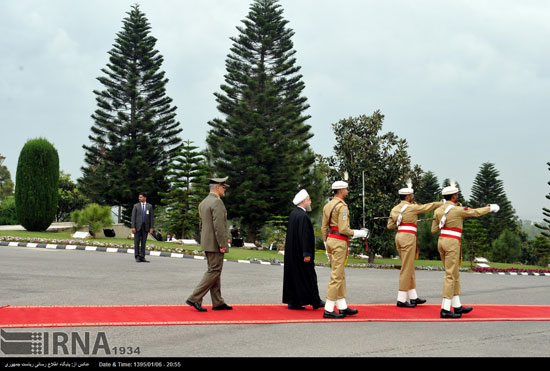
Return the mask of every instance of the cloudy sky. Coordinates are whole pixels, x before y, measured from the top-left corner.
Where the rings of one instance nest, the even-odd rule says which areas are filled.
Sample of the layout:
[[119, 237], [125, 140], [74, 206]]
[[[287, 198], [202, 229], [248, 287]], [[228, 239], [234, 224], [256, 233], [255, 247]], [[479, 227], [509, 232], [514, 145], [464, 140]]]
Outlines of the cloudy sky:
[[[335, 142], [331, 124], [341, 119], [381, 110], [385, 116], [384, 131], [392, 131], [408, 141], [412, 161], [437, 175], [439, 179], [452, 178], [458, 180], [467, 198], [481, 163], [494, 162], [504, 184], [506, 192], [521, 219], [541, 220], [543, 206], [550, 207], [545, 195], [550, 192], [550, 175], [546, 163], [550, 161], [548, 120], [550, 108], [550, 1], [454, 0], [281, 0], [285, 17], [296, 34], [293, 39], [306, 88], [304, 93], [309, 102], [313, 137], [311, 144], [316, 153], [331, 156]], [[96, 108], [92, 90], [102, 88], [96, 79], [106, 65], [109, 51], [132, 4], [138, 3], [150, 22], [153, 34], [158, 40], [156, 47], [165, 59], [163, 69], [170, 81], [166, 90], [177, 106], [178, 119], [183, 125], [183, 137], [204, 148], [208, 121], [219, 116], [213, 94], [223, 81], [225, 59], [231, 45], [230, 37], [237, 35], [236, 28], [247, 15], [251, 0], [0, 0], [0, 152], [14, 180], [19, 151], [28, 139], [45, 136], [59, 151], [61, 169], [78, 179], [92, 122], [90, 116]]]

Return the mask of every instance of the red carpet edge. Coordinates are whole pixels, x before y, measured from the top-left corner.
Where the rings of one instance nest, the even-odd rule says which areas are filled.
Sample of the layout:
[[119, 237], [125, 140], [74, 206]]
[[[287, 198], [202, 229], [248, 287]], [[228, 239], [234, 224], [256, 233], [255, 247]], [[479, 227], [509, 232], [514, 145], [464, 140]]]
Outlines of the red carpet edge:
[[457, 322], [494, 321], [550, 321], [550, 306], [540, 305], [472, 305], [475, 310], [459, 319], [439, 319], [440, 305], [432, 304], [421, 305], [416, 308], [397, 308], [395, 304], [349, 304], [360, 311], [357, 315], [338, 320], [323, 319], [323, 308], [315, 310], [308, 306], [306, 310], [288, 310], [284, 304], [235, 304], [232, 311], [212, 311], [210, 306], [205, 306], [209, 312], [201, 313], [186, 305], [93, 305], [71, 306], [8, 306], [0, 308], [0, 328], [67, 327], [114, 326], [156, 326], [179, 325], [240, 325], [263, 324], [343, 322], [443, 322], [452, 321]]

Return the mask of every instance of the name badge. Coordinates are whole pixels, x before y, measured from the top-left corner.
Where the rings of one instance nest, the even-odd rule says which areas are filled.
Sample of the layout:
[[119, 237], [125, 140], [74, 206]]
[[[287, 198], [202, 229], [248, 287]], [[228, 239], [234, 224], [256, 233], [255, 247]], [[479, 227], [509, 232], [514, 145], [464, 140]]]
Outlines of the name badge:
[[149, 210], [146, 210], [146, 215], [149, 215]]

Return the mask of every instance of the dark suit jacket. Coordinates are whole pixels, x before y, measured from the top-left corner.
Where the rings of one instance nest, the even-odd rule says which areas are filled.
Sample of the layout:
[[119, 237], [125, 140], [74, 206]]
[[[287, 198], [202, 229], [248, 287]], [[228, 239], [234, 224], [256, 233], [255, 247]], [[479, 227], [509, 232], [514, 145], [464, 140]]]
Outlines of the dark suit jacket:
[[[142, 223], [142, 204], [138, 202], [134, 205], [132, 213], [131, 222], [131, 228], [135, 228], [137, 231], [141, 229]], [[146, 230], [154, 229], [154, 220], [153, 207], [150, 203], [146, 203], [146, 209], [145, 222]]]

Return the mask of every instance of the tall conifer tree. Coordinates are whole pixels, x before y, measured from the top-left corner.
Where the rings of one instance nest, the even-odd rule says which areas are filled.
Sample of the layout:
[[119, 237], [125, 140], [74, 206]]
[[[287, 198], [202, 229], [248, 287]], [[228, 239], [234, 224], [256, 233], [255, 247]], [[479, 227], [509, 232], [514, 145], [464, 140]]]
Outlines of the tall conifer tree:
[[413, 185], [415, 192], [415, 201], [423, 204], [433, 202], [437, 200], [441, 200], [441, 189], [438, 184], [438, 180], [436, 176], [433, 172], [429, 171], [422, 175], [421, 181], [419, 185]]
[[[416, 202], [424, 204], [436, 201], [442, 199], [441, 190], [437, 177], [433, 172], [429, 171], [422, 175], [420, 184], [417, 186], [413, 184], [414, 192], [415, 190], [414, 201]], [[439, 258], [439, 253], [437, 248], [438, 236], [431, 233], [431, 222], [428, 220], [418, 223], [418, 231], [417, 236], [421, 258], [434, 259]], [[422, 215], [422, 219], [429, 219], [433, 217], [434, 211], [431, 211]]]
[[211, 127], [207, 140], [212, 163], [218, 176], [228, 176], [231, 187], [225, 200], [230, 218], [240, 218], [241, 225], [247, 234], [247, 241], [254, 240], [263, 224], [274, 215], [287, 215], [293, 206], [291, 201], [295, 193], [311, 184], [311, 170], [315, 157], [309, 146], [308, 140], [312, 137], [310, 126], [305, 123], [310, 116], [303, 114], [308, 107], [306, 98], [302, 96], [304, 84], [297, 65], [292, 41], [293, 31], [287, 27], [288, 21], [283, 18], [283, 10], [276, 0], [255, 0], [236, 37], [232, 37], [233, 45], [226, 60], [225, 84], [221, 85], [221, 92], [215, 94], [218, 110], [225, 116], [208, 122]]
[[518, 232], [517, 218], [511, 203], [507, 198], [504, 188], [502, 180], [499, 179], [499, 173], [493, 163], [487, 162], [482, 164], [473, 184], [470, 200], [471, 207], [476, 208], [486, 206], [489, 204], [498, 204], [500, 208], [499, 213], [492, 213], [485, 217], [479, 220], [488, 233], [490, 241], [496, 240], [503, 231], [507, 229], [514, 232]]
[[[544, 224], [536, 224], [537, 228], [539, 228], [542, 230], [541, 232], [545, 237], [550, 238], [550, 209], [545, 207], [542, 207], [544, 219], [543, 217]], [[550, 200], [550, 193], [545, 196], [547, 198], [546, 199]], [[547, 165], [550, 171], [550, 162], [548, 162]], [[546, 184], [550, 185], [550, 181]]]
[[117, 35], [113, 48], [109, 52], [109, 63], [101, 71], [105, 74], [97, 79], [104, 86], [104, 90], [93, 92], [96, 96], [97, 109], [92, 116], [94, 123], [91, 129], [90, 145], [84, 145], [86, 165], [82, 168], [83, 176], [80, 180], [82, 188], [93, 201], [109, 205], [125, 206], [126, 221], [131, 211], [131, 205], [136, 202], [138, 192], [147, 190], [149, 203], [157, 204], [160, 200], [160, 193], [167, 191], [169, 185], [165, 176], [168, 167], [178, 150], [182, 140], [177, 136], [181, 131], [180, 124], [175, 119], [176, 107], [172, 105], [172, 99], [167, 96], [165, 87], [168, 81], [161, 69], [163, 58], [155, 48], [156, 39], [150, 35], [151, 26], [138, 5], [134, 5], [123, 22], [123, 28]]
[[188, 140], [183, 143], [180, 152], [178, 156], [170, 167], [168, 174], [171, 184], [171, 190], [165, 196], [163, 201], [168, 207], [167, 211], [168, 217], [168, 233], [175, 233], [178, 238], [198, 238], [199, 224], [198, 205], [209, 192], [208, 183], [209, 170], [203, 153], [198, 151], [198, 147], [192, 145], [192, 141]]

